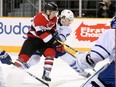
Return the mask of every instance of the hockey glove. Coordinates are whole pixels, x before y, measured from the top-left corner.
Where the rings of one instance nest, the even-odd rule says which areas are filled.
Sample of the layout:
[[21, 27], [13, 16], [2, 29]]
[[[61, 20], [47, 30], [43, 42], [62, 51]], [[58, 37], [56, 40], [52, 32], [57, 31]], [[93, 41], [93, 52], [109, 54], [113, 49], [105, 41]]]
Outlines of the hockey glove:
[[60, 52], [64, 52], [65, 50], [63, 45], [57, 41], [54, 43], [54, 45], [56, 49], [56, 51]]
[[59, 35], [57, 31], [56, 30], [53, 36], [54, 39], [55, 37], [55, 40], [59, 40], [62, 41], [62, 40]]
[[4, 52], [6, 51], [1, 51], [3, 52], [0, 52], [0, 57], [1, 63], [10, 65], [12, 60], [8, 53]]

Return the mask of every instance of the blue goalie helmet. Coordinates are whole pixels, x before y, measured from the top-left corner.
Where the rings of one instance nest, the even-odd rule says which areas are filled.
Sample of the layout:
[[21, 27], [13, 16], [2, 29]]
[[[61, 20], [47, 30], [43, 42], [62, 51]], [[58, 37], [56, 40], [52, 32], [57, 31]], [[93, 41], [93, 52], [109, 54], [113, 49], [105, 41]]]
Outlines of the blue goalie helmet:
[[112, 25], [110, 25], [112, 29], [116, 29], [116, 17], [115, 15], [112, 19], [111, 24]]

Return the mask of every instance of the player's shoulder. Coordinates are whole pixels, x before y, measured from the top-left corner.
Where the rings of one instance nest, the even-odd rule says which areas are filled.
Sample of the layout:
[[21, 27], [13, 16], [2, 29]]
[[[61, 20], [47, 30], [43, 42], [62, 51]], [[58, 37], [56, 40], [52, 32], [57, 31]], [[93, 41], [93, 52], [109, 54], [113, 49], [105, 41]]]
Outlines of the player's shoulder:
[[109, 30], [105, 30], [102, 35], [114, 35], [115, 33], [115, 29], [107, 29]]
[[107, 30], [106, 30], [101, 34], [99, 38], [100, 38], [104, 39], [102, 38], [107, 39], [115, 38], [115, 29], [109, 29]]
[[110, 33], [115, 32], [115, 29], [109, 29], [104, 32], [105, 33]]
[[45, 16], [43, 12], [39, 12], [35, 15], [39, 17], [44, 17]]
[[69, 31], [71, 30], [71, 27], [69, 26], [60, 26], [60, 28], [64, 30]]
[[41, 19], [45, 18], [43, 19], [48, 19], [46, 14], [44, 13], [46, 12], [41, 11], [43, 12], [39, 12], [35, 15], [37, 19], [38, 18], [43, 18]]
[[42, 17], [43, 18], [42, 12], [39, 12], [32, 18], [38, 20], [39, 18], [39, 21]]

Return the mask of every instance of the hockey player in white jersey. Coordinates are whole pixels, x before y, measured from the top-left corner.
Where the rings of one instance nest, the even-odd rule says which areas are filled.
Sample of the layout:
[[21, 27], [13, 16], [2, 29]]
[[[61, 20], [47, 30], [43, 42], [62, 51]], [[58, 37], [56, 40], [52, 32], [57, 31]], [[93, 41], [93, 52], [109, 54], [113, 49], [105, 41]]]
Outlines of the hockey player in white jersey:
[[[4, 51], [0, 50], [0, 60], [2, 64], [6, 64], [10, 65], [11, 63], [11, 61], [10, 63], [11, 59], [9, 55]], [[0, 66], [0, 87], [6, 87], [6, 85], [3, 78], [2, 71], [2, 70]]]
[[79, 52], [76, 56], [78, 65], [83, 69], [94, 68], [94, 67], [96, 64], [97, 63], [100, 61], [105, 60], [103, 59], [109, 58], [110, 60], [110, 64], [101, 69], [97, 72], [90, 78], [81, 86], [84, 87], [115, 87], [115, 37], [116, 21], [116, 16], [114, 17], [113, 18], [111, 22], [111, 28], [113, 29], [109, 29], [102, 33], [96, 43], [92, 48], [90, 52], [86, 53], [80, 53], [79, 55]]
[[[55, 38], [58, 40], [60, 40], [64, 42], [65, 40], [66, 42], [66, 38], [70, 35], [71, 31], [71, 29], [69, 25], [71, 24], [74, 19], [74, 15], [72, 11], [70, 10], [66, 10], [68, 9], [64, 10], [61, 12], [61, 14], [59, 18], [58, 17], [57, 26], [57, 30], [55, 34]], [[59, 44], [59, 48], [58, 45], [56, 45], [58, 46], [53, 48], [56, 49], [56, 58], [60, 57], [63, 61], [64, 61], [72, 68], [81, 75], [85, 77], [89, 77], [90, 75], [90, 74], [86, 72], [82, 69], [81, 69], [77, 66], [76, 61], [72, 55], [65, 51], [64, 50], [64, 46], [63, 46]], [[39, 62], [40, 58], [42, 55], [38, 50], [35, 54], [33, 54], [27, 63], [20, 63], [20, 61], [16, 61], [22, 65], [22, 67], [30, 68], [29, 67], [33, 65], [34, 65]], [[45, 72], [43, 75], [44, 77]], [[47, 77], [49, 77], [48, 75]]]

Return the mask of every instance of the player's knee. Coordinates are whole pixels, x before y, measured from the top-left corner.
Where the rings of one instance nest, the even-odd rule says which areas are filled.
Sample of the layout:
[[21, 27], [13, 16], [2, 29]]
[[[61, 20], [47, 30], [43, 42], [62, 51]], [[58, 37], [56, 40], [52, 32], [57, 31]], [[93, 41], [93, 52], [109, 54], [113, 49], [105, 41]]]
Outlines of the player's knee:
[[54, 49], [52, 48], [47, 48], [44, 52], [44, 56], [46, 57], [55, 58], [56, 53]]
[[19, 58], [21, 61], [26, 63], [29, 59], [30, 57], [29, 56], [24, 54], [20, 54], [19, 57]]

